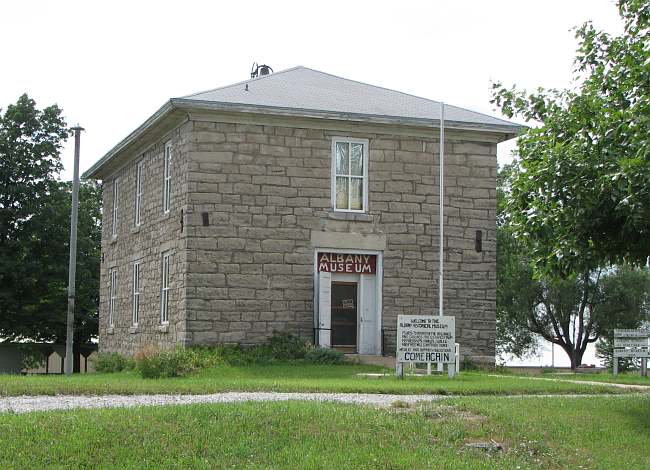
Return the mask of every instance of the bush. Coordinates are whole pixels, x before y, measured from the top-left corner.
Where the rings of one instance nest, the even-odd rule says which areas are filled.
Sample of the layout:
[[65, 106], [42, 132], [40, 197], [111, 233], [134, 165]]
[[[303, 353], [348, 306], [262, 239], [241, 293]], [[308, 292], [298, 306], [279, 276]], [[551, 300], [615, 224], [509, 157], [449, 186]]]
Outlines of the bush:
[[197, 370], [213, 367], [223, 363], [223, 359], [220, 355], [218, 349], [199, 346], [187, 348], [179, 347], [173, 350], [167, 351], [162, 351], [152, 345], [144, 348], [136, 353], [134, 357], [136, 368], [143, 378], [155, 378], [178, 377], [186, 376]]
[[152, 346], [148, 346], [137, 352], [134, 357], [136, 368], [143, 378], [179, 377], [187, 375], [191, 372], [196, 369], [196, 364], [191, 353], [187, 350], [179, 348], [171, 351], [161, 351], [156, 347]]
[[310, 363], [327, 364], [342, 364], [345, 360], [345, 355], [338, 351], [330, 348], [318, 347], [310, 350], [306, 353], [305, 357], [305, 361]]
[[307, 342], [303, 339], [293, 334], [284, 332], [274, 332], [268, 343], [270, 348], [271, 358], [278, 360], [292, 360], [304, 358], [307, 352]]
[[467, 356], [464, 356], [460, 364], [460, 369], [463, 371], [476, 371], [480, 370], [480, 367], [478, 363], [474, 361], [471, 357]]
[[299, 360], [304, 358], [308, 348], [308, 343], [303, 339], [293, 334], [284, 332], [275, 332], [266, 344], [244, 347], [237, 345], [223, 345], [215, 348], [215, 354], [221, 358], [226, 363], [237, 366], [255, 364], [265, 364], [279, 362]]
[[132, 360], [123, 356], [118, 353], [98, 353], [91, 361], [94, 367], [97, 372], [105, 372], [110, 373], [133, 369], [134, 365]]

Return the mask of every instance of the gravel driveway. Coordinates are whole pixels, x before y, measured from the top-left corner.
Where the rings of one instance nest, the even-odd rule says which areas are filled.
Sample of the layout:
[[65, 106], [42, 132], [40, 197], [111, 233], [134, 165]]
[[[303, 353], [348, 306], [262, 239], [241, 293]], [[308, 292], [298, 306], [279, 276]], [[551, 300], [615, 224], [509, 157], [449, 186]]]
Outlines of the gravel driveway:
[[397, 401], [411, 404], [422, 401], [432, 401], [442, 398], [437, 395], [408, 395], [333, 393], [292, 393], [270, 392], [229, 392], [216, 394], [198, 395], [123, 395], [79, 396], [62, 395], [52, 396], [32, 396], [0, 397], [0, 413], [5, 412], [21, 413], [35, 411], [61, 410], [79, 408], [129, 407], [138, 406], [173, 405], [204, 403], [226, 403], [250, 401], [275, 401], [298, 400], [360, 404], [374, 406], [387, 407]]

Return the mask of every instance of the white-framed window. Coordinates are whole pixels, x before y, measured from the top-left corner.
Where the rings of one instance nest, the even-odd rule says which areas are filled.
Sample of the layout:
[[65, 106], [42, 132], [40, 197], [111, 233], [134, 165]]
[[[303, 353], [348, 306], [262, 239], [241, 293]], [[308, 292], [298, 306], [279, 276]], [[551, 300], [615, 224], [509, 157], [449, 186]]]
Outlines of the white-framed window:
[[112, 217], [112, 224], [111, 233], [113, 237], [117, 236], [118, 213], [119, 203], [119, 178], [115, 178], [113, 182], [113, 194]]
[[166, 252], [162, 254], [161, 277], [161, 324], [169, 324], [169, 301], [170, 279], [170, 270], [171, 252]]
[[366, 212], [368, 204], [368, 140], [339, 137], [334, 137], [332, 143], [332, 206], [335, 211], [356, 212]]
[[113, 328], [115, 319], [117, 296], [117, 267], [112, 267], [109, 272], [109, 297], [108, 320], [108, 326]]
[[133, 263], [132, 304], [132, 322], [133, 326], [137, 326], [139, 322], [140, 300], [140, 261], [136, 261]]
[[135, 202], [134, 206], [135, 208], [134, 219], [134, 223], [137, 228], [141, 225], [141, 210], [143, 198], [143, 177], [144, 163], [142, 160], [137, 163], [136, 170], [135, 193]]
[[167, 213], [170, 211], [171, 203], [171, 169], [172, 149], [172, 145], [171, 140], [165, 144], [164, 151], [164, 163], [163, 195], [163, 212]]

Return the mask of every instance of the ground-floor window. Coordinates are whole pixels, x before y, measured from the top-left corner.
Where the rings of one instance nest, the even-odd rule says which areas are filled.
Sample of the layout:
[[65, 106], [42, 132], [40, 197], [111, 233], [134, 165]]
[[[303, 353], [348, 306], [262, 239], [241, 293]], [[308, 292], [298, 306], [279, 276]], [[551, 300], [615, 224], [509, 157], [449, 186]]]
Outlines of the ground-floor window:
[[132, 298], [133, 303], [132, 308], [132, 322], [133, 326], [137, 326], [139, 321], [140, 294], [140, 262], [136, 261], [133, 265], [133, 282], [132, 289], [133, 287]]
[[117, 267], [112, 267], [109, 272], [109, 278], [110, 282], [109, 287], [109, 310], [108, 321], [109, 327], [113, 327], [114, 325], [117, 294]]
[[169, 324], [169, 301], [170, 279], [170, 269], [171, 253], [166, 252], [162, 254], [161, 281], [161, 324]]

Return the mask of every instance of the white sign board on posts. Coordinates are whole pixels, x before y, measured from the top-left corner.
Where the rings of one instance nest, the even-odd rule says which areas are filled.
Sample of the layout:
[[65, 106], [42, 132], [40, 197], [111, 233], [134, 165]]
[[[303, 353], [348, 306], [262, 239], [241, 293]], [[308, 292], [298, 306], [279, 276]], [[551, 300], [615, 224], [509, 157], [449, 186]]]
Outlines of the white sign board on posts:
[[614, 329], [614, 338], [646, 338], [650, 335], [650, 331], [645, 329]]
[[448, 363], [453, 364], [455, 360], [455, 316], [407, 315], [398, 315], [396, 362], [423, 363]]
[[627, 349], [623, 350], [623, 349], [619, 350], [615, 349], [614, 352], [614, 357], [617, 358], [623, 357], [630, 358], [646, 358], [650, 357], [650, 351], [646, 348], [639, 348], [637, 349]]
[[648, 338], [630, 337], [623, 338], [614, 338], [614, 348], [641, 348], [649, 346], [649, 342]]
[[633, 358], [642, 359], [641, 364], [641, 376], [647, 376], [647, 359], [650, 358], [650, 330], [644, 328], [640, 329], [614, 329], [613, 374], [618, 375], [618, 358]]

